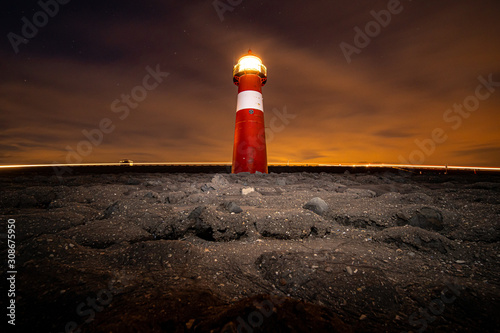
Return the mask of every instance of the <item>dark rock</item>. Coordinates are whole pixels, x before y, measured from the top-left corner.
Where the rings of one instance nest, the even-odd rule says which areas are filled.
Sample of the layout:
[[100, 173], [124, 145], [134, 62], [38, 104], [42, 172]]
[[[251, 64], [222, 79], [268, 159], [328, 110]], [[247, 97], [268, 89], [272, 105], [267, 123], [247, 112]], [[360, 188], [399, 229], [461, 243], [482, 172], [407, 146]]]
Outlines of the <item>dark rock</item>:
[[188, 195], [185, 192], [181, 191], [174, 191], [176, 192], [172, 192], [168, 193], [165, 199], [166, 204], [167, 203], [174, 204], [180, 203], [178, 202], [180, 201]]
[[334, 215], [334, 220], [341, 225], [347, 226], [351, 226], [355, 228], [366, 229], [368, 228], [373, 229], [380, 229], [384, 227], [375, 220], [370, 218], [371, 217], [363, 216], [340, 215]]
[[106, 209], [103, 214], [102, 219], [107, 219], [113, 215], [114, 213], [118, 211], [118, 202], [115, 202], [107, 208]]
[[443, 217], [442, 213], [438, 210], [434, 208], [427, 207], [423, 207], [415, 212], [415, 214], [409, 219], [408, 223], [413, 226], [423, 228], [423, 229], [439, 231], [444, 228], [443, 221]]
[[237, 214], [243, 212], [243, 211], [236, 203], [231, 201], [232, 202], [227, 202], [222, 205], [229, 211], [229, 212]]
[[214, 241], [213, 233], [213, 229], [211, 225], [206, 220], [201, 217], [202, 214], [205, 209], [206, 208], [202, 206], [198, 206], [189, 214], [188, 219], [190, 220], [194, 220], [194, 225], [192, 225], [193, 230], [194, 229], [196, 236], [209, 241]]
[[225, 187], [225, 186], [229, 185], [229, 181], [221, 175], [218, 174], [214, 176], [211, 181], [212, 185], [216, 187], [217, 188]]
[[205, 184], [203, 186], [202, 184], [201, 191], [203, 192], [207, 192], [211, 190], [215, 190], [215, 188], [209, 185]]
[[399, 247], [404, 246], [411, 248], [409, 249], [426, 250], [424, 251], [435, 250], [445, 255], [453, 245], [452, 241], [438, 233], [407, 225], [402, 227], [394, 227], [385, 229], [374, 236], [374, 240], [375, 240], [387, 243], [396, 243]]
[[402, 226], [407, 225], [410, 218], [410, 217], [403, 212], [399, 212], [395, 214], [396, 223], [398, 226]]
[[154, 192], [147, 192], [144, 196], [144, 197], [149, 198], [158, 198], [158, 194]]
[[202, 212], [204, 207], [200, 206], [198, 206], [189, 214], [187, 218], [190, 219], [195, 219], [199, 218]]
[[328, 208], [328, 204], [322, 199], [318, 197], [315, 197], [303, 206], [304, 209], [307, 209], [312, 211], [319, 215], [323, 215], [327, 210]]

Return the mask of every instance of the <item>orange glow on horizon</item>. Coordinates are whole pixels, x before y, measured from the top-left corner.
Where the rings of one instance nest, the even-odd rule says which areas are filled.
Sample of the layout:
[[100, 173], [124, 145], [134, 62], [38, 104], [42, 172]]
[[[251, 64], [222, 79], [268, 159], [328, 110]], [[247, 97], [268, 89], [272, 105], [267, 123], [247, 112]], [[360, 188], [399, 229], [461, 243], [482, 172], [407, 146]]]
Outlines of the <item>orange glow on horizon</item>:
[[[337, 163], [333, 164], [315, 163], [269, 163], [269, 166], [324, 167], [329, 167], [368, 168], [389, 168], [402, 169], [406, 168], [411, 169], [448, 170], [466, 170], [489, 171], [500, 172], [500, 167], [490, 167], [443, 165], [423, 165], [401, 164], [369, 163]], [[231, 166], [231, 162], [159, 162], [135, 163], [131, 166], [125, 165], [121, 163], [87, 163], [65, 164], [30, 164], [8, 165], [0, 165], [0, 169], [30, 168], [41, 167], [74, 167], [97, 166], [122, 166], [131, 168], [135, 166]]]

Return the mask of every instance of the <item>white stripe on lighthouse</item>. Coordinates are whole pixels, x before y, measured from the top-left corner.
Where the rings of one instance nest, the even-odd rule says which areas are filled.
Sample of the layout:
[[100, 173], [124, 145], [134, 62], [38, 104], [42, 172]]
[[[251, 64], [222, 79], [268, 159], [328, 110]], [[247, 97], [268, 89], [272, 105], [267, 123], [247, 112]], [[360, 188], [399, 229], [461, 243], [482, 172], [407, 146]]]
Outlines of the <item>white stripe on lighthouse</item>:
[[244, 109], [256, 109], [261, 111], [265, 111], [263, 109], [263, 100], [262, 93], [256, 91], [250, 90], [246, 90], [248, 91], [243, 91], [238, 94], [236, 111], [238, 111]]

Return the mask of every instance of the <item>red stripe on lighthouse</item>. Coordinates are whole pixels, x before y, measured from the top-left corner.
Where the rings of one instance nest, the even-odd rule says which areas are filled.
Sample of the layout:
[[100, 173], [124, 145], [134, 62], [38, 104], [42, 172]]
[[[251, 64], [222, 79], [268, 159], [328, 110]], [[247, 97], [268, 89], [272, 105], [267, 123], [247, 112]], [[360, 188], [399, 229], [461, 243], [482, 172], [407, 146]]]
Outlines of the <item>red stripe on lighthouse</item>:
[[261, 94], [261, 89], [262, 85], [261, 80], [259, 76], [255, 74], [246, 74], [242, 76], [241, 76], [239, 80], [238, 89], [238, 93], [245, 91], [251, 90], [260, 92]]
[[234, 140], [232, 173], [248, 172], [253, 173], [257, 172], [268, 173], [265, 136], [265, 130], [263, 101], [261, 92], [262, 82], [260, 77], [255, 74], [244, 74], [239, 79], [238, 100], [237, 105], [235, 135]]

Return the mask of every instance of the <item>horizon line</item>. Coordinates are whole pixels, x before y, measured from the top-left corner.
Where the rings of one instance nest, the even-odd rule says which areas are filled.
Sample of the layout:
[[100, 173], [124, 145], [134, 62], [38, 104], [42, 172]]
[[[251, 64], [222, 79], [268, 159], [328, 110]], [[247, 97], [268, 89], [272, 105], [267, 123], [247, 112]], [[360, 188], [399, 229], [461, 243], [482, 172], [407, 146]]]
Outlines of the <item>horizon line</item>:
[[[496, 171], [500, 171], [500, 167], [471, 166], [449, 165], [431, 165], [382, 163], [268, 163], [268, 166], [283, 166], [306, 167], [347, 167], [356, 168], [354, 167], [394, 168], [427, 169], [458, 170], [467, 170]], [[101, 163], [81, 163], [69, 164], [53, 163], [49, 164], [45, 163], [37, 164], [24, 164], [0, 165], [0, 169], [26, 168], [45, 167], [78, 167], [101, 166], [125, 166], [129, 167], [138, 166], [231, 166], [232, 162], [141, 162], [133, 162], [131, 166], [128, 162], [108, 163], [103, 162]]]

